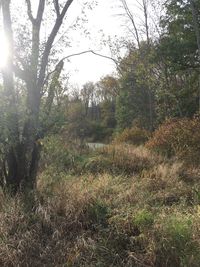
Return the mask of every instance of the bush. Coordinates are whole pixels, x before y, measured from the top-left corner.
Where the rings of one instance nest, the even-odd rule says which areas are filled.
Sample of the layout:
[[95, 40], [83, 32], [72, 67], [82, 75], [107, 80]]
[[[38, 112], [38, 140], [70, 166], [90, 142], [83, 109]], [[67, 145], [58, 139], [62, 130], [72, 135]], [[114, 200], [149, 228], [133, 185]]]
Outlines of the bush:
[[162, 219], [160, 226], [157, 230], [157, 236], [158, 240], [157, 247], [158, 248], [157, 255], [157, 262], [156, 266], [161, 266], [163, 262], [168, 262], [167, 266], [175, 267], [180, 266], [184, 267], [185, 266], [199, 266], [199, 245], [193, 236], [194, 232], [193, 227], [193, 220], [192, 216], [188, 215], [184, 215], [177, 212], [177, 213], [170, 215], [166, 218], [165, 215]]
[[152, 213], [145, 209], [143, 209], [136, 213], [136, 216], [135, 214], [133, 222], [138, 228], [142, 228], [149, 227], [154, 223], [154, 217]]
[[180, 119], [174, 119], [168, 120], [158, 128], [155, 132], [153, 136], [148, 142], [146, 146], [151, 149], [155, 150], [169, 157], [174, 156], [181, 160], [183, 160], [188, 163], [197, 164], [200, 162], [200, 120], [197, 118], [191, 119], [185, 118]]
[[97, 200], [94, 204], [93, 202], [92, 204], [88, 210], [89, 219], [95, 224], [95, 223], [105, 225], [106, 223], [107, 218], [109, 214], [109, 210], [107, 206], [103, 203]]
[[132, 128], [128, 128], [126, 129], [121, 133], [116, 136], [114, 140], [115, 143], [126, 143], [136, 145], [136, 146], [141, 145], [148, 141], [150, 135], [149, 132], [144, 129], [142, 129], [138, 127], [134, 127]]
[[66, 138], [65, 136], [53, 135], [55, 136], [49, 136], [42, 141], [43, 148], [41, 156], [41, 170], [45, 170], [51, 167], [55, 168], [58, 172], [63, 171], [69, 171], [74, 170], [79, 168], [79, 164], [81, 165], [84, 160], [85, 155], [88, 153], [88, 149], [86, 145], [84, 143], [81, 147], [79, 143], [78, 143]]
[[88, 136], [87, 136], [91, 142], [102, 142], [106, 141], [111, 137], [113, 133], [113, 129], [111, 128], [106, 127], [100, 123], [98, 122], [90, 122], [90, 123], [88, 131]]
[[153, 166], [155, 164], [162, 160], [162, 159], [150, 152], [146, 149], [142, 147], [137, 148], [132, 145], [121, 144], [117, 145], [108, 145], [96, 151], [96, 155], [90, 158], [85, 165], [85, 170], [94, 173], [99, 173], [106, 172], [116, 174], [122, 174], [133, 175], [134, 173], [138, 173]]

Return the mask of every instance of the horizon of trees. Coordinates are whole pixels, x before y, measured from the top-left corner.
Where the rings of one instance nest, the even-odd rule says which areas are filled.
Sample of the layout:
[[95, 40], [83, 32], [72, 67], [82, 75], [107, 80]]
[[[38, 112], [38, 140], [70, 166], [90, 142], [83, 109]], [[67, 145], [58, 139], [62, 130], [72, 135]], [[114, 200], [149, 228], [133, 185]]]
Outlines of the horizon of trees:
[[[141, 0], [140, 2], [142, 24], [138, 25], [130, 6], [126, 0], [120, 0], [132, 39], [111, 44], [111, 56], [103, 56], [116, 62], [116, 75], [107, 75], [95, 83], [88, 82], [79, 90], [74, 89], [70, 92], [61, 74], [65, 58], [59, 60], [52, 45], [74, 0], [62, 1], [56, 0], [45, 5], [45, 0], [39, 0], [36, 17], [33, 16], [31, 2], [30, 0], [26, 0], [26, 18], [29, 23], [22, 26], [10, 9], [11, 0], [1, 0], [4, 28], [7, 34], [10, 46], [10, 54], [7, 65], [2, 74], [3, 78], [3, 84], [0, 89], [1, 99], [0, 129], [1, 147], [1, 184], [3, 188], [10, 188], [13, 193], [27, 189], [32, 191], [35, 187], [41, 148], [41, 141], [46, 135], [63, 131], [71, 138], [79, 140], [82, 145], [85, 139], [95, 141], [110, 140], [114, 134], [122, 131], [127, 128], [138, 126], [152, 132], [167, 118], [176, 117], [192, 117], [200, 111], [200, 22], [200, 1], [188, 0], [170, 0], [157, 7], [156, 1]], [[40, 39], [43, 18], [50, 20], [53, 29], [46, 40]], [[159, 25], [157, 25], [158, 16], [151, 11], [160, 9]], [[126, 48], [126, 53], [122, 58], [120, 54], [120, 47]], [[52, 13], [45, 17], [45, 12], [51, 7]]]

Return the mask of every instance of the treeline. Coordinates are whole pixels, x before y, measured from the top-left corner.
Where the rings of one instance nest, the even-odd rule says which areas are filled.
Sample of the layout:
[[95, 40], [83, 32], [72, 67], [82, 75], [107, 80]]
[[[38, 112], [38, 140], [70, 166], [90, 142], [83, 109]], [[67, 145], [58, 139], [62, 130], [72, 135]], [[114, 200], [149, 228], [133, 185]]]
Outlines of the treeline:
[[[5, 188], [10, 187], [15, 194], [23, 186], [33, 189], [36, 184], [36, 180], [41, 151], [41, 140], [51, 133], [60, 133], [60, 128], [72, 141], [76, 139], [82, 143], [84, 139], [94, 141], [111, 140], [114, 134], [135, 126], [152, 132], [168, 118], [192, 118], [200, 110], [200, 66], [199, 62], [200, 54], [200, 1], [190, 0], [183, 0], [155, 1], [143, 0], [139, 2], [142, 13], [142, 28], [139, 24], [126, 0], [119, 0], [127, 21], [126, 25], [133, 37], [123, 41], [117, 45], [114, 41], [109, 43], [112, 53], [113, 60], [116, 64], [116, 74], [105, 77], [95, 84], [89, 83], [85, 84], [81, 90], [66, 90], [65, 81], [62, 74], [64, 59], [59, 61], [59, 51], [64, 45], [54, 50], [54, 44], [63, 23], [64, 18], [73, 1], [69, 0], [62, 4], [48, 3], [46, 7], [43, 0], [39, 1], [38, 10], [38, 18], [34, 19], [29, 1], [23, 9], [24, 21], [19, 18], [15, 8], [11, 5], [11, 1], [2, 0], [3, 28], [9, 37], [8, 42], [12, 50], [8, 59], [7, 65], [2, 72], [2, 84], [0, 90], [1, 105], [0, 110], [0, 165], [1, 169], [0, 184]], [[44, 14], [49, 11], [45, 8], [50, 7], [52, 14], [52, 30], [47, 39], [42, 35]], [[126, 53], [122, 58], [120, 47], [126, 47]], [[155, 16], [158, 10], [162, 10], [158, 20]], [[63, 8], [63, 13], [58, 10]]]
[[[196, 1], [192, 6], [190, 1], [177, 1], [171, 0], [162, 5], [165, 11], [159, 22], [160, 36], [144, 38], [135, 45], [133, 41], [126, 44], [127, 51], [125, 57], [116, 59], [116, 69], [117, 75], [110, 75], [103, 78], [95, 84], [89, 82], [85, 84], [81, 90], [73, 93], [69, 101], [68, 120], [71, 131], [78, 137], [87, 137], [94, 141], [111, 138], [113, 133], [120, 132], [127, 128], [138, 126], [147, 130], [152, 131], [168, 118], [181, 118], [186, 117], [191, 118], [198, 113], [200, 106], [200, 86], [199, 82], [200, 72], [200, 68], [198, 52], [198, 28], [195, 28], [195, 17], [199, 22], [200, 6], [200, 1]], [[192, 7], [196, 9], [194, 13]]]

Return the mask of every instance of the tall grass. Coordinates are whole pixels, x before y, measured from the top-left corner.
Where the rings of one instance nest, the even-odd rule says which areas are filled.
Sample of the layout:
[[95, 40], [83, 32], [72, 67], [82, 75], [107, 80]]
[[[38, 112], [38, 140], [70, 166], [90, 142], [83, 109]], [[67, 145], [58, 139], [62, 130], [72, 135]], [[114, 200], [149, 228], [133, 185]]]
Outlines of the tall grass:
[[[110, 266], [117, 267], [141, 267], [145, 266], [152, 267], [196, 267], [200, 266], [200, 185], [198, 169], [186, 170], [182, 162], [172, 162], [154, 154], [141, 147], [136, 148], [132, 146], [115, 145], [106, 147], [88, 156], [85, 161], [89, 166], [83, 165], [82, 174], [73, 175], [65, 173], [62, 168], [62, 175], [55, 181], [49, 184], [46, 173], [48, 168], [42, 170], [38, 178], [38, 190], [34, 209], [27, 209], [23, 199], [20, 195], [12, 198], [6, 195], [0, 194], [0, 266], [53, 266], [82, 267]], [[99, 172], [94, 172], [95, 165], [91, 168], [91, 161], [94, 157], [98, 157]], [[107, 159], [113, 163], [108, 166], [101, 162]]]

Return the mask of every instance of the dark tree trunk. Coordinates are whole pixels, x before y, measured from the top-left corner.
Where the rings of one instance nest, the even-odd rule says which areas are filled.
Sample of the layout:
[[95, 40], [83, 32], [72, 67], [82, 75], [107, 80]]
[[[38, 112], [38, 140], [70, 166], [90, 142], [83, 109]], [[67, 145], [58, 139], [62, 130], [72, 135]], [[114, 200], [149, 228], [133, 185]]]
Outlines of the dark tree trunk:
[[[35, 188], [36, 184], [36, 179], [41, 148], [38, 135], [39, 127], [40, 104], [44, 85], [45, 83], [46, 72], [50, 54], [54, 41], [63, 22], [63, 20], [73, 0], [66, 0], [62, 6], [58, 0], [53, 1], [56, 13], [56, 17], [55, 22], [46, 42], [42, 55], [40, 57], [40, 49], [41, 47], [40, 36], [41, 27], [46, 0], [39, 0], [37, 13], [35, 19], [32, 12], [31, 0], [26, 0], [27, 8], [27, 14], [32, 25], [32, 32], [31, 49], [29, 57], [31, 62], [28, 66], [24, 61], [23, 69], [19, 68], [21, 64], [15, 66], [16, 59], [14, 56], [14, 43], [10, 7], [11, 0], [0, 0], [0, 5], [2, 6], [3, 22], [3, 27], [6, 33], [10, 51], [6, 66], [3, 72], [3, 82], [6, 99], [8, 101], [7, 128], [7, 132], [8, 132], [6, 140], [5, 157], [3, 161], [3, 170], [0, 174], [4, 177], [0, 181], [1, 187], [9, 188], [13, 194], [15, 194], [20, 191], [25, 192], [26, 187], [29, 192]], [[27, 94], [26, 113], [24, 117], [25, 121], [23, 125], [19, 126], [17, 105], [15, 87], [14, 73], [19, 78], [26, 84]], [[49, 114], [54, 95], [54, 93], [48, 97], [48, 114]], [[61, 72], [63, 64], [60, 63], [60, 70]], [[59, 79], [60, 72], [58, 72], [57, 77]]]
[[26, 147], [22, 144], [17, 147], [19, 148], [12, 148], [9, 150], [5, 160], [4, 176], [5, 178], [4, 180], [6, 183], [3, 187], [8, 189], [12, 194], [15, 194], [21, 191], [22, 192], [26, 190], [30, 191], [35, 189], [38, 166], [39, 160], [40, 158], [41, 146], [38, 140], [34, 145], [33, 149], [31, 153], [27, 151]]

